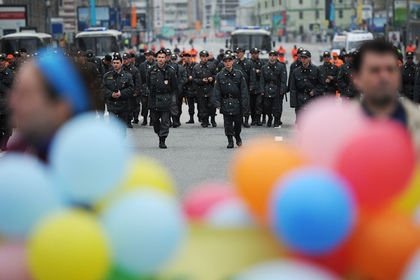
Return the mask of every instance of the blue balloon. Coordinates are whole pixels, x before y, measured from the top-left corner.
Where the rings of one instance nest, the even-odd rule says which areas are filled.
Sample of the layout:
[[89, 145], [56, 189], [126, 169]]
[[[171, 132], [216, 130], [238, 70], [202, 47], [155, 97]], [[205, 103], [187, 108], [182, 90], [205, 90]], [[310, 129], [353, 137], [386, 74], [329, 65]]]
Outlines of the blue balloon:
[[93, 204], [99, 201], [116, 188], [121, 180], [129, 160], [130, 153], [127, 145], [121, 133], [121, 123], [111, 116], [109, 122], [97, 119], [95, 113], [87, 113], [73, 119], [60, 129], [53, 141], [51, 149], [50, 158], [51, 165], [58, 186], [60, 186], [64, 193], [68, 195], [71, 201], [82, 204]]
[[102, 213], [101, 219], [110, 242], [115, 264], [129, 273], [136, 275], [152, 275], [173, 256], [186, 234], [186, 223], [180, 205], [169, 195], [153, 190], [144, 189], [130, 192], [113, 204]]
[[306, 167], [297, 170], [291, 173], [282, 180], [278, 182], [271, 203], [271, 208], [272, 226], [278, 238], [291, 248], [298, 252], [310, 255], [318, 255], [327, 253], [338, 247], [349, 235], [354, 226], [356, 213], [354, 198], [348, 187], [346, 181], [331, 171], [325, 169], [313, 167]]
[[8, 237], [15, 237], [22, 238], [27, 236], [34, 227], [42, 218], [51, 213], [60, 209], [63, 205], [58, 192], [55, 190], [46, 168], [41, 162], [29, 156], [17, 154], [10, 154], [0, 159], [0, 176], [1, 180], [0, 187], [0, 235]]

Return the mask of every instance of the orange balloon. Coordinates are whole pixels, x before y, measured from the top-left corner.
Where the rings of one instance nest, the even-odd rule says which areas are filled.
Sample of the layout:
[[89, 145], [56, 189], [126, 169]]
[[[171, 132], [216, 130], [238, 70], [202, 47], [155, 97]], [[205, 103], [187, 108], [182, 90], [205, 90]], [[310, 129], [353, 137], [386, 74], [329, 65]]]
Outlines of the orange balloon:
[[367, 215], [362, 215], [352, 239], [352, 266], [355, 273], [362, 279], [389, 280], [401, 279], [405, 267], [410, 259], [420, 246], [420, 228], [414, 224], [412, 220], [409, 216], [387, 211], [388, 212], [379, 212]]
[[304, 164], [306, 162], [301, 154], [293, 147], [281, 142], [274, 142], [272, 139], [259, 139], [240, 149], [234, 156], [231, 166], [231, 180], [236, 187], [239, 194], [243, 197], [254, 214], [261, 222], [266, 223], [268, 218], [268, 205], [271, 192], [279, 178], [289, 171]]

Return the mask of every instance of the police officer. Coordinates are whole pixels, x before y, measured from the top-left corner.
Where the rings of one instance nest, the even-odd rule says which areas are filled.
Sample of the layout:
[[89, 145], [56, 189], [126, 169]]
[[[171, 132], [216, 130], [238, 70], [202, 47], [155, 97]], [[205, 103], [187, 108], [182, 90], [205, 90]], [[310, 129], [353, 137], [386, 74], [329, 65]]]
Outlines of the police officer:
[[297, 113], [306, 108], [307, 103], [316, 97], [323, 95], [325, 89], [325, 85], [322, 73], [321, 72], [318, 67], [314, 66], [311, 62], [311, 53], [305, 49], [301, 54], [302, 66], [296, 69], [291, 73], [290, 86], [290, 99], [291, 107], [296, 109]]
[[21, 59], [21, 53], [18, 51], [17, 51], [13, 53], [14, 61], [7, 67], [15, 74], [17, 72], [20, 65]]
[[242, 72], [233, 68], [233, 61], [234, 59], [232, 54], [227, 54], [223, 57], [223, 61], [226, 66], [217, 74], [214, 89], [215, 105], [220, 111], [220, 112], [224, 117], [224, 122], [225, 134], [228, 139], [228, 143], [227, 148], [234, 148], [233, 136], [235, 138], [237, 146], [242, 146], [242, 140], [240, 136], [242, 121], [242, 112], [248, 103], [249, 94], [245, 78]]
[[337, 89], [337, 85], [338, 67], [334, 64], [333, 64], [331, 60], [331, 56], [330, 52], [327, 51], [323, 53], [323, 58], [324, 62], [319, 68], [321, 71], [325, 80], [325, 87], [324, 94], [326, 95], [335, 96], [336, 94]]
[[[218, 64], [216, 68], [217, 73], [219, 73], [224, 67], [223, 56], [223, 54], [221, 59], [220, 59]], [[232, 51], [230, 50], [226, 50], [224, 55], [228, 54], [232, 54], [233, 59], [236, 59], [236, 57]]]
[[[233, 67], [243, 72], [247, 85], [249, 93], [250, 94], [254, 94], [254, 91], [256, 91], [257, 83], [256, 74], [251, 62], [247, 59], [245, 57], [245, 50], [239, 47], [235, 49], [235, 52], [237, 57], [233, 64]], [[245, 104], [246, 106], [243, 113], [244, 118], [244, 122], [243, 123], [244, 127], [248, 128], [250, 127], [249, 122], [249, 117], [251, 114], [251, 112], [249, 104]]]
[[129, 107], [130, 107], [129, 112], [126, 123], [128, 128], [133, 128], [132, 122], [134, 119], [134, 124], [139, 122], [138, 118], [140, 110], [140, 101], [139, 99], [141, 87], [142, 82], [140, 74], [138, 70], [132, 63], [130, 55], [131, 54], [125, 53], [123, 55], [123, 64], [122, 69], [126, 72], [132, 76], [134, 87], [133, 95], [128, 99]]
[[12, 129], [9, 121], [8, 94], [13, 82], [14, 78], [14, 72], [10, 68], [6, 67], [7, 58], [6, 54], [1, 53], [0, 56], [0, 150], [7, 151], [7, 143], [9, 139], [12, 134]]
[[184, 61], [184, 66], [186, 70], [187, 77], [187, 81], [185, 85], [184, 86], [184, 91], [183, 91], [186, 98], [189, 109], [189, 113], [190, 119], [185, 123], [190, 124], [194, 124], [195, 105], [197, 93], [196, 90], [196, 86], [194, 82], [193, 81], [193, 69], [197, 63], [193, 62], [192, 59], [191, 54], [187, 53], [185, 53], [184, 55], [183, 53]]
[[104, 59], [102, 59], [102, 66], [104, 74], [106, 74], [108, 72], [113, 70], [112, 60], [112, 56], [110, 55], [105, 55]]
[[261, 70], [264, 64], [259, 58], [260, 50], [257, 48], [252, 48], [250, 52], [251, 54], [251, 60], [252, 65], [255, 70], [257, 85], [256, 89], [250, 94], [250, 106], [252, 121], [251, 125], [262, 126], [261, 117], [262, 112], [263, 114], [263, 89], [260, 85], [261, 74]]
[[350, 52], [346, 52], [345, 57], [346, 63], [339, 67], [338, 78], [337, 77], [338, 90], [342, 98], [349, 99], [356, 99], [360, 97], [359, 94], [358, 90], [353, 86], [352, 77], [353, 61], [353, 57], [354, 53]]
[[202, 122], [201, 126], [205, 128], [209, 126], [209, 115], [211, 118], [211, 123], [213, 127], [217, 126], [215, 119], [215, 114], [214, 97], [213, 93], [214, 83], [216, 76], [216, 68], [213, 63], [209, 63], [207, 60], [209, 55], [208, 51], [204, 50], [199, 53], [201, 62], [194, 66], [193, 71], [193, 80], [196, 86], [197, 92], [199, 110], [200, 118]]
[[[146, 60], [141, 64], [139, 69], [141, 77], [142, 82], [143, 81], [142, 85], [141, 94], [141, 114], [143, 118], [142, 126], [146, 126], [148, 124], [148, 120], [147, 120], [149, 112], [148, 105], [148, 101], [150, 92], [145, 82], [143, 82], [147, 80], [147, 75], [150, 69], [156, 64], [155, 59], [155, 54], [150, 50], [148, 50], [144, 52]], [[151, 121], [150, 124], [151, 126]]]
[[302, 66], [302, 62], [301, 55], [304, 50], [301, 46], [300, 48], [297, 49], [296, 54], [297, 59], [290, 65], [290, 75], [288, 80], [288, 84], [287, 89], [289, 93], [290, 90], [291, 74], [293, 73], [295, 69], [300, 68], [298, 67]]
[[416, 67], [413, 61], [414, 61], [414, 53], [412, 52], [407, 52], [406, 55], [406, 62], [404, 65], [400, 67], [401, 71], [402, 80], [401, 85], [401, 94], [411, 100], [413, 100], [414, 96], [414, 89], [416, 74]]
[[150, 69], [147, 76], [147, 86], [150, 91], [150, 95], [148, 101], [155, 133], [159, 136], [159, 148], [166, 149], [167, 147], [165, 143], [167, 137], [169, 133], [170, 121], [170, 113], [172, 106], [172, 96], [175, 96], [178, 88], [175, 72], [169, 64], [165, 62], [165, 51], [161, 50], [156, 53], [157, 59], [157, 64], [153, 65]]
[[87, 61], [94, 64], [101, 74], [102, 76], [106, 73], [104, 73], [104, 69], [102, 67], [102, 62], [100, 58], [96, 57], [95, 56], [93, 52], [94, 51], [90, 49], [86, 51], [86, 57]]
[[[113, 57], [113, 71], [106, 73], [103, 78], [104, 96], [107, 106], [108, 111], [116, 116], [126, 125], [130, 108], [128, 99], [133, 96], [134, 90], [134, 85], [132, 77], [133, 76], [126, 72], [122, 68], [122, 58], [119, 53], [115, 53]], [[125, 135], [125, 128], [124, 133]]]
[[177, 103], [178, 108], [177, 109], [178, 114], [176, 117], [177, 127], [181, 126], [180, 119], [182, 112], [182, 107], [183, 101], [185, 97], [184, 90], [185, 83], [188, 81], [187, 74], [185, 67], [178, 63], [178, 57], [175, 53], [171, 55], [171, 62], [177, 64], [178, 66], [178, 78], [179, 76], [178, 82], [183, 82], [178, 86]]
[[261, 74], [260, 86], [263, 90], [264, 98], [264, 103], [265, 111], [268, 116], [267, 126], [271, 127], [274, 114], [274, 127], [278, 127], [282, 125], [281, 118], [283, 107], [283, 99], [285, 94], [287, 90], [287, 78], [286, 69], [283, 64], [278, 61], [278, 53], [275, 51], [271, 51], [269, 54], [269, 62], [262, 67]]

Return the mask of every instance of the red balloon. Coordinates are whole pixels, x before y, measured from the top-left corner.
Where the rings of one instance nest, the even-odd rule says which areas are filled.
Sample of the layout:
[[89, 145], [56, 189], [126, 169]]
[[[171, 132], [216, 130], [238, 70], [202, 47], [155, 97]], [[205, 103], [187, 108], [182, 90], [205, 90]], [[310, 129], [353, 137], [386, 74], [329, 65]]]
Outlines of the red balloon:
[[0, 245], [0, 280], [31, 280], [29, 270], [26, 261], [26, 246], [22, 243], [4, 243]]
[[352, 186], [358, 202], [361, 207], [374, 208], [383, 206], [407, 187], [415, 170], [416, 158], [414, 146], [410, 135], [406, 129], [397, 123], [392, 121], [380, 121], [376, 120], [370, 122], [367, 126], [351, 138], [340, 154], [336, 166], [337, 170], [345, 177]]

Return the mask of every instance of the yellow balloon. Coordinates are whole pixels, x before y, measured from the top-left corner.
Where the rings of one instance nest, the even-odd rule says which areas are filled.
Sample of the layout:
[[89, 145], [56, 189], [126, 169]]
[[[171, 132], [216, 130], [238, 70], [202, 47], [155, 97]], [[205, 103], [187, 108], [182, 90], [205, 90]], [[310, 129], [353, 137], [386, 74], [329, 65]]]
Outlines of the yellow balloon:
[[393, 208], [397, 210], [398, 211], [409, 214], [413, 213], [416, 210], [420, 203], [420, 165], [416, 170], [414, 175], [409, 185], [403, 193], [396, 199], [394, 205], [393, 203]]
[[110, 265], [110, 254], [106, 240], [99, 223], [93, 215], [82, 211], [69, 211], [61, 212], [49, 217], [40, 224], [31, 237], [29, 241], [28, 252], [29, 265], [32, 273], [35, 279], [44, 280], [98, 280], [103, 278], [108, 272]]

